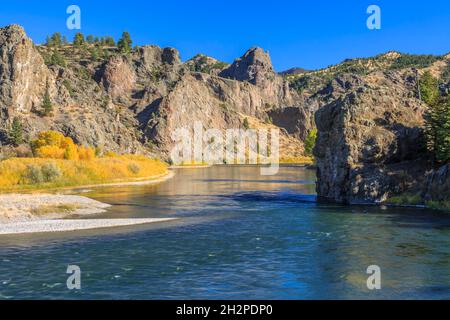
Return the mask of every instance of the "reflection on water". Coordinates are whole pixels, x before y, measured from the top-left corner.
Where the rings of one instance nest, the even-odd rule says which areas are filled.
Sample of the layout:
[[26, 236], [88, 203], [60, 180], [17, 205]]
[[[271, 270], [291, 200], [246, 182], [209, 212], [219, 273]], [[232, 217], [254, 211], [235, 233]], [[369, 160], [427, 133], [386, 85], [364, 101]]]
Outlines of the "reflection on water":
[[[97, 189], [84, 194], [114, 205], [108, 212], [94, 217], [178, 217], [174, 222], [149, 225], [61, 234], [0, 237], [0, 298], [46, 298], [129, 299], [133, 298], [154, 299], [207, 299], [297, 299], [450, 298], [450, 216], [427, 210], [403, 208], [351, 207], [316, 204], [314, 192], [314, 172], [296, 167], [282, 167], [276, 176], [260, 176], [258, 167], [219, 167], [204, 169], [178, 169], [175, 178], [159, 185], [105, 188]], [[67, 264], [80, 265], [82, 272], [82, 290], [77, 292], [65, 289]], [[380, 266], [382, 274], [382, 290], [372, 292], [366, 288], [367, 267], [374, 264]]]

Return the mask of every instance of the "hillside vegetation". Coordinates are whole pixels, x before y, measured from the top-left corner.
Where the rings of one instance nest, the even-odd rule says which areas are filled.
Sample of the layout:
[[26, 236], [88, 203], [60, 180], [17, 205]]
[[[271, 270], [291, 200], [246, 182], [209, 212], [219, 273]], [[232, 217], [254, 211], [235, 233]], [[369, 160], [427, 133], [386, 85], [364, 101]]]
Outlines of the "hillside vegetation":
[[72, 140], [59, 133], [50, 131], [41, 133], [38, 139], [32, 142], [34, 157], [12, 158], [0, 161], [0, 191], [10, 191], [44, 189], [122, 182], [156, 178], [167, 173], [167, 165], [161, 161], [138, 155], [120, 155], [110, 152], [100, 155], [96, 154], [94, 149], [75, 145]]

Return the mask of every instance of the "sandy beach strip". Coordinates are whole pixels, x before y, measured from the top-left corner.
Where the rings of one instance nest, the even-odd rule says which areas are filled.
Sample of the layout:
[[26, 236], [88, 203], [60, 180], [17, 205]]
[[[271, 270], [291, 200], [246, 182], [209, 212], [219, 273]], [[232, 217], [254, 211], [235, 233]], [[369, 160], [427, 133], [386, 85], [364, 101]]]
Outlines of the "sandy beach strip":
[[170, 221], [177, 219], [175, 218], [134, 218], [130, 219], [95, 219], [49, 220], [41, 220], [24, 222], [0, 224], [0, 235], [22, 234], [29, 233], [60, 232], [84, 230], [104, 228], [120, 227]]

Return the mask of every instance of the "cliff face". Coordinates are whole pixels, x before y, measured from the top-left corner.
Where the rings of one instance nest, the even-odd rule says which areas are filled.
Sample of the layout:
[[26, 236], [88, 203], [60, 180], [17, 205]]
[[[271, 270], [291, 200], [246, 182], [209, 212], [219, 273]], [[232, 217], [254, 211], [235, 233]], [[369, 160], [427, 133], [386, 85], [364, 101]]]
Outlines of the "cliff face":
[[24, 112], [29, 112], [32, 108], [41, 103], [42, 95], [48, 80], [51, 85], [53, 81], [53, 76], [44, 64], [42, 57], [36, 50], [31, 40], [26, 37], [24, 30], [19, 26], [14, 25], [0, 29], [0, 107], [9, 111]]
[[[300, 96], [290, 88], [288, 82], [274, 72], [269, 56], [262, 49], [253, 48], [230, 66], [200, 55], [183, 65], [176, 49], [145, 46], [137, 48], [130, 55], [120, 55], [115, 48], [104, 49], [102, 55], [91, 53], [97, 49], [93, 46], [78, 48], [70, 46], [55, 48], [34, 45], [19, 25], [0, 29], [0, 77], [1, 81], [0, 102], [0, 143], [7, 143], [6, 134], [13, 118], [18, 117], [22, 120], [26, 137], [32, 140], [38, 132], [46, 130], [57, 130], [73, 138], [75, 142], [120, 152], [152, 153], [167, 156], [172, 146], [171, 134], [178, 128], [190, 127], [196, 121], [203, 123], [206, 128], [224, 129], [241, 127], [246, 116], [255, 118], [262, 122], [268, 120], [267, 111], [274, 108], [299, 107]], [[53, 113], [47, 117], [40, 114], [43, 99], [47, 86], [53, 106]], [[208, 73], [191, 71], [205, 62]], [[55, 54], [63, 58], [65, 63], [52, 63]], [[299, 141], [297, 152], [301, 152], [303, 144]]]
[[425, 157], [423, 127], [423, 114], [426, 107], [414, 97], [415, 83], [411, 74], [398, 72], [381, 73], [381, 72], [359, 80], [359, 85], [352, 88], [352, 90], [331, 103], [319, 109], [315, 118], [318, 130], [318, 137], [314, 153], [317, 160], [317, 192], [321, 199], [345, 203], [359, 203], [382, 202], [391, 195], [407, 191], [418, 185], [423, 177], [426, 167], [421, 159]]

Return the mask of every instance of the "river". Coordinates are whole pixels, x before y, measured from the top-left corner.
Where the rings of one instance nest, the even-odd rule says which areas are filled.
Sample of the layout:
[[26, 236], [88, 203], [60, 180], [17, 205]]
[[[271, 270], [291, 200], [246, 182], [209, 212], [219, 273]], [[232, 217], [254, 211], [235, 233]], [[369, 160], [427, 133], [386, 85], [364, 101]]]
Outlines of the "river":
[[[313, 171], [293, 166], [282, 167], [276, 176], [260, 176], [260, 168], [252, 166], [216, 166], [204, 169], [178, 169], [174, 178], [158, 185], [98, 188], [81, 194], [114, 205], [105, 213], [96, 215], [91, 218], [170, 217], [180, 218], [172, 222], [129, 227], [64, 233], [6, 236], [0, 236], [0, 299], [297, 299], [450, 299], [450, 215], [425, 209], [319, 204], [315, 202], [315, 177]], [[69, 290], [66, 285], [68, 265], [77, 265], [81, 270], [81, 290]], [[367, 268], [373, 265], [380, 267], [381, 290], [369, 290], [367, 286]]]

